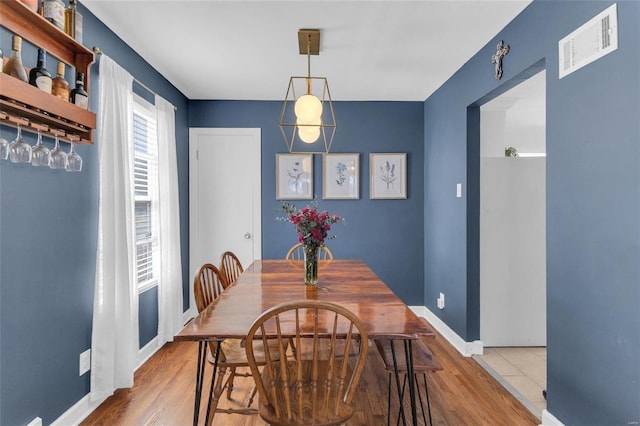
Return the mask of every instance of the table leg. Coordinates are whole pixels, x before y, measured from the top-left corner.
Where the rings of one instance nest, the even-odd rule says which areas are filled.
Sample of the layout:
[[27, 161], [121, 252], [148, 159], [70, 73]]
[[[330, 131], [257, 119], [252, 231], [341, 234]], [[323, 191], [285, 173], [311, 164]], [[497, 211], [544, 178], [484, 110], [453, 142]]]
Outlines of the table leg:
[[417, 411], [415, 395], [415, 377], [413, 367], [413, 361], [412, 340], [406, 339], [404, 342], [406, 359], [408, 380], [409, 384], [409, 389], [411, 408], [413, 422], [414, 426], [417, 425]]
[[206, 416], [205, 421], [205, 425], [209, 426], [213, 416], [210, 417], [212, 397], [213, 395], [215, 382], [218, 369], [218, 364], [221, 346], [221, 342], [218, 342], [216, 346], [216, 351], [214, 359], [214, 363], [213, 367], [211, 383], [207, 408]]
[[198, 422], [199, 415], [203, 381], [206, 362], [206, 358], [207, 342], [203, 341], [200, 341], [199, 344], [197, 365], [196, 378], [196, 383], [194, 405], [194, 416], [193, 425], [197, 426]]
[[406, 425], [406, 419], [404, 411], [403, 403], [403, 399], [402, 397], [404, 393], [401, 389], [400, 380], [400, 376], [395, 349], [395, 341], [390, 339], [391, 351], [394, 367], [394, 371], [396, 382], [397, 390], [399, 398], [399, 414], [403, 421], [403, 425]]

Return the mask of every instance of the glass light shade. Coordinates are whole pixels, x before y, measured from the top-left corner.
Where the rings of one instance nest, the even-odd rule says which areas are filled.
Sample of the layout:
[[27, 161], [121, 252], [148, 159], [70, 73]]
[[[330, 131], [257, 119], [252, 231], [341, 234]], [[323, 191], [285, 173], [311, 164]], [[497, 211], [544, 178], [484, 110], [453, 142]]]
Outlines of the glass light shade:
[[295, 103], [294, 110], [296, 117], [300, 120], [307, 122], [321, 117], [323, 109], [321, 101], [315, 96], [311, 94], [307, 94], [298, 98]]
[[312, 126], [306, 125], [308, 126], [298, 126], [298, 136], [303, 142], [311, 144], [318, 140], [320, 133], [320, 126]]

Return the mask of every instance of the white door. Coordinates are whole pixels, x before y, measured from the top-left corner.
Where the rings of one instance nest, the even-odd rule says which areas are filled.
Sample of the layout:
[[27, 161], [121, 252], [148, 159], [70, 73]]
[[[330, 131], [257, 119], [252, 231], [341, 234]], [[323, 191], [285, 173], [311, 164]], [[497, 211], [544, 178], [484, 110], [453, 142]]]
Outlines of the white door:
[[[190, 238], [190, 269], [192, 278], [203, 263], [211, 263], [218, 266], [221, 254], [226, 251], [234, 251], [245, 268], [255, 260], [261, 258], [261, 140], [260, 129], [191, 128], [189, 136]], [[191, 305], [193, 310], [193, 289], [191, 288]]]

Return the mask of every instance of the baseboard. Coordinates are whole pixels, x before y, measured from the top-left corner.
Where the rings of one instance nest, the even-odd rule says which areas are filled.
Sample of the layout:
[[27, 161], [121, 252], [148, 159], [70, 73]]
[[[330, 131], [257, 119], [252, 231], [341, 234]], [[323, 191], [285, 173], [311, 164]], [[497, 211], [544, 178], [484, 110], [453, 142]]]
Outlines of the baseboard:
[[140, 349], [136, 357], [137, 365], [136, 370], [141, 366], [154, 354], [160, 349], [159, 340], [157, 336], [146, 345]]
[[474, 355], [483, 355], [483, 343], [478, 340], [471, 342], [466, 342], [437, 316], [427, 308], [423, 306], [414, 306], [409, 308], [416, 313], [416, 314], [423, 317], [453, 346], [464, 356], [468, 357]]
[[102, 400], [91, 402], [90, 399], [90, 394], [87, 394], [51, 424], [51, 426], [74, 426], [79, 424], [95, 410], [107, 397], [103, 398]]
[[[52, 423], [51, 426], [74, 426], [80, 423], [87, 417], [101, 404], [107, 399], [110, 395], [93, 402], [90, 399], [90, 394], [87, 394], [73, 406]], [[161, 348], [157, 336], [141, 349], [139, 351], [136, 357], [137, 365], [136, 370], [141, 366]]]
[[542, 412], [541, 421], [541, 426], [564, 426], [564, 424], [560, 421], [548, 411], [545, 408]]

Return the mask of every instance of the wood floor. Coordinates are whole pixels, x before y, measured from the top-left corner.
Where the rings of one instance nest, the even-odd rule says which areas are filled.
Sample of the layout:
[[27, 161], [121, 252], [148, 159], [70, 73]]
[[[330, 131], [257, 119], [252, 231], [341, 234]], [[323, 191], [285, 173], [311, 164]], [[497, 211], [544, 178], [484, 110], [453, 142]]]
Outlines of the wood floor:
[[[188, 425], [193, 423], [193, 405], [197, 351], [197, 343], [181, 342], [167, 344], [136, 371], [134, 388], [118, 390], [85, 420], [81, 425]], [[445, 370], [427, 376], [433, 421], [437, 425], [538, 425], [540, 421], [472, 359], [463, 357], [440, 335], [427, 343]], [[367, 363], [356, 394], [357, 413], [346, 425], [386, 425], [388, 375], [376, 349], [373, 345], [368, 352]], [[221, 399], [220, 408], [241, 406], [246, 403], [251, 387], [251, 378], [236, 378], [232, 401], [227, 401], [225, 394]], [[213, 420], [213, 425], [232, 425], [245, 426], [266, 424], [256, 415], [243, 415], [218, 413]], [[396, 393], [392, 390], [392, 409], [397, 414], [398, 403]], [[209, 390], [210, 367], [207, 372], [209, 379], [203, 388]], [[200, 419], [202, 424], [204, 413], [204, 406]]]

